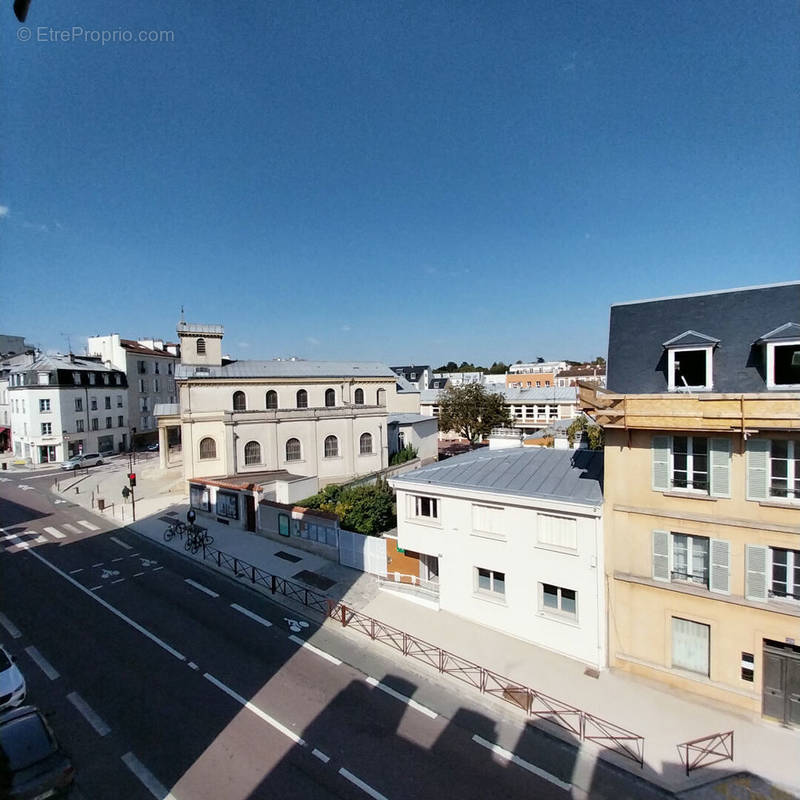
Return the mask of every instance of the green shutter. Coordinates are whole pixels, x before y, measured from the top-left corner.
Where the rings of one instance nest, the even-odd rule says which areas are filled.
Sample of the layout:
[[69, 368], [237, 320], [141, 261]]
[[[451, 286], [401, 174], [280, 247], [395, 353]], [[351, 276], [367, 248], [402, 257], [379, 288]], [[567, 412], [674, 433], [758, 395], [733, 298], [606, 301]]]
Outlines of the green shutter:
[[745, 545], [746, 564], [745, 597], [751, 600], [766, 602], [768, 598], [767, 591], [768, 587], [769, 547], [757, 545]]
[[653, 490], [666, 491], [670, 489], [670, 436], [653, 436], [651, 445], [652, 457], [652, 486]]
[[652, 576], [654, 580], [670, 582], [670, 534], [668, 531], [652, 530]]
[[730, 497], [730, 473], [731, 451], [731, 441], [727, 438], [713, 438], [709, 440], [710, 460], [709, 468], [710, 486], [710, 495], [717, 497]]
[[746, 444], [746, 462], [747, 478], [746, 499], [751, 500], [763, 500], [769, 498], [769, 467], [770, 439], [749, 439]]

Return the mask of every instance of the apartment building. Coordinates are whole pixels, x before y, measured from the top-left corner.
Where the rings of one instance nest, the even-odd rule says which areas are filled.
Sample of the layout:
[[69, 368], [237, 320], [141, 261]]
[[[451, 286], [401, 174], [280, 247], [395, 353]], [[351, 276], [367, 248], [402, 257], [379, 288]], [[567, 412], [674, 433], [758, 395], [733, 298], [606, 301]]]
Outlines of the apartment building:
[[127, 402], [127, 384], [125, 374], [121, 371], [108, 368], [97, 359], [67, 355], [50, 355], [38, 354], [31, 362], [12, 367], [8, 375], [11, 428], [14, 454], [35, 464], [60, 461], [79, 453], [99, 452], [104, 454], [123, 451], [128, 447]]
[[157, 339], [134, 340], [121, 338], [119, 333], [88, 338], [87, 349], [90, 354], [99, 358], [107, 365], [123, 372], [127, 375], [130, 435], [135, 443], [156, 442], [157, 421], [154, 412], [156, 404], [172, 404], [178, 401], [174, 377], [175, 366], [179, 363], [179, 348], [177, 344]]
[[800, 726], [800, 282], [613, 305], [610, 318], [608, 388], [581, 386], [581, 403], [605, 429], [605, 515], [610, 665], [792, 726]]

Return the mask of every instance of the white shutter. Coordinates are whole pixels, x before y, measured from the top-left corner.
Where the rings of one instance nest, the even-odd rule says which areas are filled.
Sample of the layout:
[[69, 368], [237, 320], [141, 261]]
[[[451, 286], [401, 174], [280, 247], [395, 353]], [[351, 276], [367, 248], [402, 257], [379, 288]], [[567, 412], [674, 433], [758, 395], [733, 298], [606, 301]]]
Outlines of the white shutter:
[[727, 540], [710, 539], [710, 559], [709, 588], [711, 592], [726, 594], [730, 594], [730, 544]]
[[710, 628], [706, 625], [679, 618], [672, 617], [672, 666], [685, 669], [705, 675], [709, 675], [709, 650]]
[[745, 597], [751, 600], [767, 602], [768, 572], [770, 559], [768, 547], [757, 545], [745, 545], [746, 565]]
[[717, 497], [730, 497], [730, 477], [731, 443], [730, 439], [724, 438], [711, 438], [710, 443], [710, 495]]
[[652, 533], [652, 576], [654, 580], [670, 582], [670, 542], [671, 538], [670, 533], [666, 531], [654, 530]]
[[670, 476], [669, 471], [670, 449], [670, 436], [653, 436], [651, 445], [652, 455], [652, 488], [655, 490], [665, 491], [670, 489]]
[[749, 439], [746, 444], [746, 455], [747, 481], [746, 496], [748, 500], [763, 500], [769, 497], [768, 487], [770, 440], [766, 439]]

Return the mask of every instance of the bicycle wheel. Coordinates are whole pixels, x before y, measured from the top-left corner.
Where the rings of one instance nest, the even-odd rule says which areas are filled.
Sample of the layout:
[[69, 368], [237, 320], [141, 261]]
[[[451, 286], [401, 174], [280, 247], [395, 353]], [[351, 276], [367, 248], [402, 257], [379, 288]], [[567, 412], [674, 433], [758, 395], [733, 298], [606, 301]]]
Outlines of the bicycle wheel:
[[174, 538], [175, 532], [172, 526], [168, 526], [164, 533], [164, 540], [169, 541]]

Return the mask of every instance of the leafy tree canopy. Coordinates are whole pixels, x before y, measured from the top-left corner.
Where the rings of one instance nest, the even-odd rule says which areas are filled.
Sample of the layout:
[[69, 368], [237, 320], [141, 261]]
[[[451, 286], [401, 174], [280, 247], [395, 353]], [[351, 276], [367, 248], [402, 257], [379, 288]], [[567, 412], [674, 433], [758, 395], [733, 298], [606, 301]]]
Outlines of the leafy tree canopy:
[[349, 487], [333, 484], [327, 486], [319, 493], [298, 502], [299, 506], [333, 512], [338, 515], [340, 528], [368, 535], [377, 535], [396, 526], [395, 500], [392, 491], [386, 482], [380, 481], [375, 485]]
[[481, 384], [468, 384], [463, 386], [449, 386], [440, 392], [438, 400], [439, 410], [439, 429], [443, 431], [455, 431], [465, 438], [473, 445], [483, 436], [488, 435], [493, 427], [509, 427], [513, 424], [502, 395], [487, 391]]
[[594, 423], [585, 415], [581, 415], [574, 420], [567, 429], [567, 437], [570, 446], [573, 446], [576, 437], [586, 432], [588, 439], [589, 450], [602, 450], [604, 446], [604, 432], [602, 428]]

